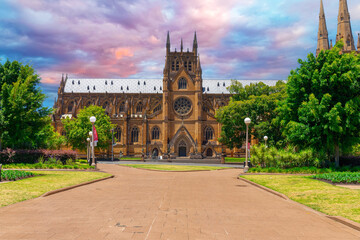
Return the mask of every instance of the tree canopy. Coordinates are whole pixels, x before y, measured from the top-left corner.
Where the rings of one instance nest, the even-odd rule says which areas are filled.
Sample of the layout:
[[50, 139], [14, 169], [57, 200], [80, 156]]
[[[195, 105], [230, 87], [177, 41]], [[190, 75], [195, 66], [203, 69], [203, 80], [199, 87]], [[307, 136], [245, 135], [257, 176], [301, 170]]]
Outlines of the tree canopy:
[[95, 126], [98, 134], [98, 142], [97, 146], [101, 149], [107, 149], [111, 142], [112, 136], [111, 129], [115, 128], [111, 123], [110, 118], [105, 112], [104, 108], [97, 106], [90, 106], [83, 109], [78, 113], [76, 118], [71, 119], [67, 118], [62, 121], [66, 135], [67, 141], [74, 149], [85, 150], [87, 145], [87, 141], [86, 140], [89, 136], [89, 132], [92, 131], [92, 125], [89, 119], [91, 116], [95, 116], [96, 118]]
[[309, 54], [306, 61], [299, 60], [300, 67], [290, 73], [287, 84], [287, 97], [283, 103], [279, 106], [279, 121], [284, 130], [283, 134], [287, 141], [303, 148], [309, 147], [322, 151], [328, 155], [335, 155], [338, 164], [339, 151], [351, 147], [359, 142], [360, 116], [360, 58], [353, 53], [341, 54], [343, 44], [340, 40], [330, 51], [322, 51], [316, 59], [313, 54]]
[[0, 135], [2, 147], [7, 147], [15, 149], [21, 149], [47, 148], [54, 143], [50, 142], [58, 137], [50, 125], [51, 121], [49, 116], [52, 110], [46, 107], [43, 107], [43, 103], [46, 96], [42, 92], [38, 86], [40, 78], [32, 67], [28, 65], [24, 65], [16, 61], [11, 62], [8, 60], [3, 64], [0, 63]]
[[247, 86], [243, 86], [240, 82], [234, 81], [229, 90], [233, 95], [231, 98], [229, 105], [221, 108], [217, 111], [216, 116], [217, 120], [222, 124], [222, 129], [219, 141], [231, 148], [237, 147], [240, 148], [245, 140], [245, 136], [246, 126], [243, 120], [248, 116], [252, 122], [250, 128], [251, 134], [261, 140], [265, 135], [269, 136], [269, 142], [274, 143], [280, 141], [282, 138], [279, 126], [275, 125], [274, 119], [276, 118], [277, 114], [275, 110], [278, 106], [278, 102], [284, 99], [285, 93], [285, 83], [281, 81], [277, 81], [276, 86], [269, 86], [261, 82], [255, 84], [251, 84]]

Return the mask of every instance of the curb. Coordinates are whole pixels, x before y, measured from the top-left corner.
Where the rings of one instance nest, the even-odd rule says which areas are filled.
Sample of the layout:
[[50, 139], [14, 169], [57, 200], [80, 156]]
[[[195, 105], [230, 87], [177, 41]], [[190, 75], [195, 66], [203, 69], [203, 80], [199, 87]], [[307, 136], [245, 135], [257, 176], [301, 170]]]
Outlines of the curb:
[[246, 179], [239, 177], [242, 175], [239, 175], [238, 179], [239, 179], [248, 183], [252, 185], [268, 192], [281, 198], [285, 200], [291, 200], [285, 195], [268, 188], [258, 184]]
[[204, 172], [215, 171], [228, 170], [234, 169], [236, 168], [227, 167], [229, 168], [223, 169], [206, 170], [196, 170], [190, 171], [192, 170], [182, 171], [174, 171], [160, 170], [150, 169], [142, 168], [138, 168], [127, 166], [125, 166], [121, 164], [120, 164], [117, 166], [123, 167], [135, 169], [139, 170], [143, 170], [155, 172], [172, 173], [183, 173], [200, 172]]
[[76, 188], [87, 185], [98, 182], [112, 178], [116, 177], [113, 175], [108, 177], [107, 177], [83, 183], [72, 186], [59, 189], [48, 192], [40, 196], [41, 197], [45, 197], [59, 193], [63, 192]]
[[292, 200], [285, 195], [274, 190], [268, 188], [264, 186], [258, 184], [246, 179], [240, 177], [243, 175], [241, 173], [237, 178], [248, 183], [263, 190], [268, 192], [281, 198], [288, 201], [301, 206], [310, 211], [314, 212], [331, 220], [342, 224], [355, 230], [360, 232], [360, 224], [351, 220], [345, 218], [340, 216], [331, 216], [313, 209], [307, 206]]

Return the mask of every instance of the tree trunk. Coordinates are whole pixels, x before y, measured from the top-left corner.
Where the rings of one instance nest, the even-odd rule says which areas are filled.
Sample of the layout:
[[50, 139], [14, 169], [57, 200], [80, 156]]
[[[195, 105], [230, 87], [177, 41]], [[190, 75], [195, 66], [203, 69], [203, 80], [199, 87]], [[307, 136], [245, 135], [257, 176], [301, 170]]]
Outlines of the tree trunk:
[[339, 144], [336, 143], [335, 146], [335, 163], [336, 167], [339, 167]]

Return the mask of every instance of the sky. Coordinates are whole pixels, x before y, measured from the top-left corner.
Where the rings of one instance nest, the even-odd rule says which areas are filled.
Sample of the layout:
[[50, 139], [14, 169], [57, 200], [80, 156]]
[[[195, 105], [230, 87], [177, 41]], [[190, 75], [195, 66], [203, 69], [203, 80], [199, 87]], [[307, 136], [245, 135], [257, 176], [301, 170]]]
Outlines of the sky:
[[[320, 0], [163, 0], [0, 0], [0, 61], [17, 60], [33, 66], [41, 77], [41, 86], [48, 97], [44, 105], [51, 107], [56, 96], [62, 73], [67, 73], [69, 77], [86, 78], [162, 78], [166, 51], [165, 47], [167, 31], [170, 31], [171, 49], [180, 49], [181, 37], [184, 42], [184, 49], [192, 49], [193, 36], [196, 30], [203, 73], [203, 78], [249, 80], [286, 80], [291, 70], [298, 67], [297, 59], [305, 59], [308, 53], [316, 51]], [[330, 39], [336, 39], [338, 5], [340, 0], [323, 0]], [[348, 0], [353, 32], [356, 42], [360, 27], [360, 2], [356, 0]]]

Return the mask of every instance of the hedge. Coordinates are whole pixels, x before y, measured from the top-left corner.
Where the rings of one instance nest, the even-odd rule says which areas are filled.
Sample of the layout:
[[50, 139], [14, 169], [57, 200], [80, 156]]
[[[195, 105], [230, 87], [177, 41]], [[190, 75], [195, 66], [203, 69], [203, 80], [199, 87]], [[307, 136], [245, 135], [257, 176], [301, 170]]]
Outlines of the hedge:
[[19, 150], [5, 149], [7, 150], [0, 151], [0, 164], [22, 163], [26, 163], [33, 164], [38, 162], [39, 158], [43, 158], [45, 162], [46, 161], [50, 158], [56, 158], [54, 159], [59, 160], [65, 164], [67, 159], [76, 159], [76, 153], [75, 151], [67, 150]]

